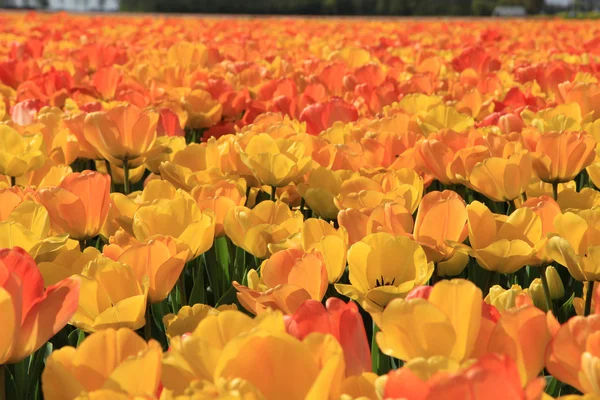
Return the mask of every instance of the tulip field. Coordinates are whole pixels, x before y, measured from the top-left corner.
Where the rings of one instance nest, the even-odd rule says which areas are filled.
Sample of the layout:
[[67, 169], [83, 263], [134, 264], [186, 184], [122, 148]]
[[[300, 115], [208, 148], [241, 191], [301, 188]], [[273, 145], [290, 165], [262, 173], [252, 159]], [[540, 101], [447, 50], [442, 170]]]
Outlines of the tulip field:
[[360, 400], [528, 400], [567, 399], [600, 400], [600, 283], [600, 165], [600, 25], [596, 21], [548, 19], [355, 19], [243, 18], [45, 13], [0, 13], [0, 400]]

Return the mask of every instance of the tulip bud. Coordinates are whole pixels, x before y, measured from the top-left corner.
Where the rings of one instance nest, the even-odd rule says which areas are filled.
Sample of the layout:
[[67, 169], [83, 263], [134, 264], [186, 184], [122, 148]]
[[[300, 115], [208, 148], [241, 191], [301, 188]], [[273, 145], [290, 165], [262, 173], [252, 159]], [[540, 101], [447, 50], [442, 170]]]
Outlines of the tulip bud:
[[546, 268], [545, 273], [549, 288], [551, 300], [556, 300], [564, 297], [565, 292], [564, 291], [564, 286], [560, 276], [557, 270], [552, 266]]
[[523, 289], [518, 285], [513, 285], [509, 290], [505, 289], [498, 285], [493, 285], [495, 286], [491, 287], [489, 292], [485, 299], [485, 302], [494, 306], [501, 313], [509, 309], [514, 308], [517, 296], [521, 294], [525, 294], [530, 295], [529, 290]]
[[543, 286], [540, 278], [535, 278], [531, 283], [529, 287], [529, 291], [534, 303], [534, 305], [544, 311], [548, 311]]

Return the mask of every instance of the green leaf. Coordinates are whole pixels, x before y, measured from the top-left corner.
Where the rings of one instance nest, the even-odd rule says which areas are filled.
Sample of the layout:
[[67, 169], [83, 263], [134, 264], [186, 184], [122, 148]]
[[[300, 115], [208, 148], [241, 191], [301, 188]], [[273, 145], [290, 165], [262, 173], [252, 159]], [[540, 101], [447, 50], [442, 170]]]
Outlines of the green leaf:
[[27, 388], [25, 398], [28, 399], [35, 399], [39, 388], [39, 383], [46, 359], [51, 354], [53, 347], [51, 343], [47, 342], [31, 357], [27, 377]]
[[224, 294], [218, 301], [215, 306], [216, 307], [226, 304], [231, 304], [236, 303], [237, 299], [237, 295], [236, 294], [237, 292], [233, 286], [230, 286], [229, 288]]
[[78, 329], [74, 329], [68, 336], [68, 345], [72, 347], [77, 347], [78, 341], [79, 331]]
[[559, 395], [562, 384], [562, 383], [552, 376], [549, 375], [544, 377], [546, 379], [547, 385], [546, 383], [545, 393], [546, 393], [551, 396], [555, 397]]
[[200, 256], [197, 260], [196, 274], [194, 278], [192, 290], [189, 299], [188, 304], [192, 305], [200, 303], [201, 304], [207, 304], [206, 295], [206, 286], [204, 280], [204, 264]]
[[557, 317], [560, 323], [563, 323], [567, 321], [573, 316], [575, 315], [575, 309], [574, 311], [573, 301], [575, 297], [575, 293], [572, 293], [568, 300], [559, 308]]
[[86, 334], [83, 330], [79, 330], [79, 333], [77, 339], [77, 347], [79, 347], [81, 343], [85, 340], [86, 336]]
[[220, 268], [223, 273], [222, 281], [224, 282], [226, 287], [231, 283], [230, 266], [230, 260], [228, 244], [227, 242], [228, 238], [224, 236], [215, 239], [214, 247], [216, 254], [216, 260]]

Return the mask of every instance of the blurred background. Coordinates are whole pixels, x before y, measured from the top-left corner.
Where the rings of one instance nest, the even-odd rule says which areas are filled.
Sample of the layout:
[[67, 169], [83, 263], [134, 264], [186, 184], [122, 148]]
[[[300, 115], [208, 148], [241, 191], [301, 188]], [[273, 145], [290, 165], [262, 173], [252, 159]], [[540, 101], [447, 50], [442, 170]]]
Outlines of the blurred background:
[[600, 11], [600, 0], [388, 0], [205, 0], [0, 0], [0, 7], [78, 11], [103, 11], [107, 12], [122, 11], [134, 12], [242, 14], [307, 15], [427, 16], [483, 16], [487, 15], [506, 16], [517, 16], [541, 14], [569, 13], [574, 15], [580, 12]]

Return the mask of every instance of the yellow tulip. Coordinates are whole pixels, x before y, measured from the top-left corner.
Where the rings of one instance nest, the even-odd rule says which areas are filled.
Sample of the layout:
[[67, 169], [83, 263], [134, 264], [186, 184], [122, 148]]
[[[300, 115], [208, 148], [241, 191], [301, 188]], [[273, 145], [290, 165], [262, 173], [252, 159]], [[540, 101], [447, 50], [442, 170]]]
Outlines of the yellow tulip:
[[82, 253], [78, 246], [74, 249], [59, 251], [55, 258], [51, 261], [39, 262], [38, 267], [43, 278], [45, 286], [53, 285], [62, 280], [74, 275], [81, 274], [84, 268], [88, 263], [101, 255], [100, 251], [93, 247], [86, 247]]
[[522, 289], [520, 285], [513, 284], [508, 290], [499, 285], [495, 285], [491, 287], [488, 294], [485, 298], [485, 302], [493, 306], [501, 313], [516, 306], [516, 300], [518, 296], [523, 295], [531, 297], [531, 293], [529, 289]]
[[483, 300], [481, 290], [475, 286], [472, 282], [460, 279], [439, 281], [433, 288], [427, 300], [423, 298], [415, 298], [408, 300], [396, 299], [389, 303], [381, 315], [378, 324], [381, 331], [377, 333], [376, 339], [380, 349], [385, 354], [407, 361], [422, 357], [427, 358], [435, 356], [443, 356], [459, 362], [467, 360], [474, 351], [481, 324]]
[[252, 137], [241, 154], [241, 159], [252, 171], [261, 184], [276, 187], [282, 187], [287, 185], [292, 182], [296, 182], [311, 169], [313, 161], [309, 154], [307, 155], [303, 142], [282, 138], [275, 139], [270, 135], [266, 133], [262, 133]]
[[200, 183], [214, 182], [223, 176], [220, 167], [220, 151], [215, 140], [200, 144], [194, 143], [190, 144], [173, 155], [172, 161], [166, 161], [161, 163], [158, 168], [162, 179], [171, 182], [175, 187], [184, 189], [189, 191], [195, 186]]
[[318, 251], [323, 257], [327, 271], [329, 283], [334, 283], [338, 281], [344, 272], [346, 265], [346, 258], [348, 246], [348, 235], [346, 231], [343, 227], [337, 230], [332, 225], [321, 219], [310, 218], [306, 220], [302, 226], [300, 233], [301, 246], [305, 252]]
[[42, 167], [46, 161], [46, 157], [43, 151], [43, 138], [41, 134], [22, 136], [15, 130], [7, 125], [0, 125], [0, 174], [18, 178], [28, 172]]
[[145, 279], [142, 285], [139, 284], [133, 271], [129, 266], [112, 260], [104, 256], [100, 256], [89, 263], [85, 266], [80, 276], [81, 280], [81, 291], [78, 308], [71, 322], [75, 326], [87, 332], [93, 332], [110, 328], [122, 328], [139, 329], [145, 325], [145, 315], [148, 291], [148, 278]]
[[[100, 395], [104, 391], [121, 395], [146, 396], [151, 397], [155, 395], [160, 382], [162, 350], [160, 344], [154, 340], [146, 342], [130, 329], [123, 328], [118, 330], [110, 329], [95, 333], [86, 338], [78, 348], [67, 346], [53, 352], [48, 358], [42, 376], [42, 390], [45, 398], [49, 400], [73, 400], [90, 393], [89, 399], [109, 399]], [[120, 399], [119, 397], [110, 397], [110, 399]]]
[[199, 208], [203, 211], [209, 209], [215, 214], [215, 236], [220, 237], [225, 235], [224, 227], [223, 225], [225, 217], [229, 211], [237, 206], [243, 206], [246, 201], [246, 182], [242, 179], [236, 180], [229, 179], [225, 180], [221, 180], [213, 184], [209, 183], [199, 185], [193, 188], [191, 192], [192, 197], [196, 200]]
[[443, 104], [432, 106], [423, 117], [417, 120], [420, 128], [425, 135], [444, 129], [451, 129], [455, 131], [460, 132], [467, 130], [474, 125], [474, 119], [466, 114], [459, 113], [454, 107]]
[[173, 288], [182, 272], [190, 251], [183, 245], [178, 246], [174, 239], [170, 237], [153, 236], [154, 238], [145, 243], [136, 244], [124, 249], [114, 245], [105, 246], [104, 254], [114, 260], [127, 265], [131, 267], [140, 285], [148, 278], [148, 299], [150, 303], [157, 303], [165, 299]]
[[297, 187], [300, 194], [304, 199], [308, 207], [316, 214], [323, 218], [332, 219], [336, 218], [339, 210], [334, 203], [334, 197], [340, 193], [343, 182], [357, 175], [354, 171], [346, 170], [333, 171], [327, 168], [319, 167], [310, 172], [306, 181], [299, 183]]
[[236, 207], [228, 212], [223, 223], [226, 234], [236, 246], [240, 247], [259, 258], [265, 258], [269, 255], [268, 244], [280, 242], [301, 230], [304, 218], [300, 211], [291, 211], [284, 202], [262, 201], [252, 209], [245, 207]]
[[194, 129], [208, 128], [216, 124], [221, 119], [223, 108], [219, 101], [212, 98], [209, 92], [199, 89], [194, 90], [185, 97], [183, 104], [184, 109], [188, 112], [188, 117], [186, 125]]
[[474, 190], [497, 202], [512, 201], [521, 195], [526, 189], [530, 182], [532, 173], [532, 162], [530, 154], [526, 151], [522, 151], [512, 154], [508, 158], [494, 157], [488, 157], [482, 162], [476, 164], [472, 169], [468, 181], [468, 185]]
[[16, 180], [17, 185], [34, 187], [38, 189], [54, 187], [55, 186], [59, 186], [67, 176], [73, 173], [73, 171], [71, 167], [67, 165], [56, 165], [52, 160], [47, 159], [43, 166], [37, 169], [30, 171], [19, 177]]
[[214, 214], [209, 211], [202, 212], [193, 198], [189, 194], [178, 189], [175, 196], [172, 200], [162, 199], [141, 207], [135, 212], [132, 224], [132, 229], [136, 238], [141, 241], [148, 241], [155, 235], [170, 236], [175, 239], [177, 243], [187, 246], [189, 252], [188, 261], [195, 258], [209, 250], [212, 246], [214, 240], [215, 224]]
[[180, 309], [177, 314], [168, 314], [163, 317], [163, 322], [166, 330], [166, 334], [170, 341], [174, 337], [181, 336], [187, 333], [193, 332], [203, 319], [210, 315], [215, 315], [222, 311], [231, 310], [237, 310], [237, 306], [235, 304], [229, 305], [222, 305], [216, 308], [211, 307], [203, 304], [196, 304], [192, 306], [185, 306]]
[[66, 245], [68, 238], [68, 234], [50, 236], [50, 221], [48, 213], [43, 206], [30, 200], [24, 201], [13, 210], [5, 222], [0, 222], [0, 248], [10, 248], [16, 246], [23, 248], [38, 262], [44, 261]]
[[239, 336], [245, 336], [254, 330], [265, 330], [285, 334], [285, 327], [282, 314], [278, 312], [267, 312], [256, 317], [252, 318], [242, 312], [231, 310], [226, 310], [221, 312], [207, 315], [200, 322], [192, 333], [183, 337], [172, 337], [170, 344], [170, 351], [165, 354], [163, 360], [162, 379], [165, 389], [171, 391], [173, 395], [182, 395], [193, 381], [203, 380], [214, 382], [215, 370], [224, 349], [230, 341]]
[[557, 216], [554, 222], [557, 234], [549, 239], [547, 245], [547, 251], [550, 257], [568, 269], [573, 278], [582, 281], [596, 281], [600, 279], [600, 236], [597, 231], [600, 227], [600, 209], [596, 208], [589, 210], [584, 210], [577, 212], [567, 212]]
[[414, 223], [412, 215], [403, 204], [395, 202], [385, 202], [372, 209], [367, 208], [360, 210], [352, 208], [339, 211], [337, 219], [341, 227], [344, 227], [348, 233], [348, 242], [351, 245], [361, 240], [370, 233], [386, 232], [398, 236], [409, 236], [413, 229]]
[[531, 262], [539, 249], [543, 246], [545, 239], [542, 235], [542, 222], [540, 216], [529, 208], [519, 208], [509, 216], [493, 214], [483, 203], [475, 201], [467, 206], [468, 221], [467, 225], [469, 233], [470, 247], [459, 243], [453, 242], [457, 249], [463, 250], [476, 259], [479, 265], [487, 270], [505, 273], [512, 273]]
[[426, 255], [421, 246], [408, 237], [396, 236], [386, 233], [375, 233], [368, 236], [351, 246], [348, 252], [348, 264], [350, 284], [335, 284], [336, 290], [340, 293], [358, 302], [368, 312], [381, 312], [388, 303], [396, 298], [402, 298], [415, 287], [426, 283], [433, 273], [434, 266], [432, 261], [428, 263]]
[[186, 145], [185, 138], [180, 136], [173, 137], [165, 136], [159, 136], [156, 140], [156, 145], [164, 148], [169, 150], [162, 153], [157, 156], [147, 160], [145, 165], [147, 169], [156, 174], [160, 174], [160, 170], [159, 167], [162, 162], [167, 162], [172, 161], [176, 153], [185, 149]]
[[546, 278], [547, 278], [549, 288], [550, 296], [553, 300], [557, 300], [563, 298], [565, 294], [565, 289], [561, 278], [557, 270], [552, 266], [548, 266], [545, 271]]

